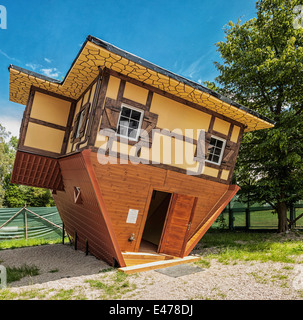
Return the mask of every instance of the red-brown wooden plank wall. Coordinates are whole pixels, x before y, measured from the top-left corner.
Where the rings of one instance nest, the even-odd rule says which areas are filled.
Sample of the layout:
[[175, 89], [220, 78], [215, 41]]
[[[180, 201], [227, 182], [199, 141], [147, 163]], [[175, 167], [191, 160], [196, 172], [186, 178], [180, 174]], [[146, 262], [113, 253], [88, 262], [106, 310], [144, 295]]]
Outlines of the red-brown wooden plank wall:
[[[77, 235], [77, 248], [85, 251], [86, 240], [88, 243], [89, 252], [98, 258], [103, 260], [112, 265], [114, 264], [114, 258], [120, 266], [125, 266], [125, 264], [117, 241], [113, 232], [110, 220], [100, 198], [100, 192], [95, 190], [96, 186], [93, 180], [89, 159], [84, 155], [91, 152], [85, 149], [82, 153], [78, 153], [61, 159], [59, 161], [64, 183], [64, 191], [58, 191], [54, 195], [54, 199], [63, 222], [68, 233], [73, 238], [76, 231]], [[81, 199], [80, 203], [75, 203], [74, 196], [74, 187], [80, 188], [81, 195]]]

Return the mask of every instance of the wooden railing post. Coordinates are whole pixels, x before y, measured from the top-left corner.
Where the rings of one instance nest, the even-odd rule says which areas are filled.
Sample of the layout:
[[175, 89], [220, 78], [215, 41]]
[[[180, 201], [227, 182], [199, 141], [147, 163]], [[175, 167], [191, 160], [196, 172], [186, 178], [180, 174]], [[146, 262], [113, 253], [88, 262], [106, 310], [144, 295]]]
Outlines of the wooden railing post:
[[28, 237], [28, 233], [27, 218], [27, 214], [26, 205], [25, 203], [24, 212], [24, 218], [25, 234], [25, 238], [27, 241]]

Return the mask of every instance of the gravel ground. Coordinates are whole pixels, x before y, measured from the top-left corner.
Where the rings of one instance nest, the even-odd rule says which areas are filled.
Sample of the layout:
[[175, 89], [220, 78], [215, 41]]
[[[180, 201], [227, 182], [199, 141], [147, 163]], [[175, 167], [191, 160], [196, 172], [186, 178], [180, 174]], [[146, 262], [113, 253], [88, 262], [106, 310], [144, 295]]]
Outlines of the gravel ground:
[[225, 265], [212, 259], [210, 266], [197, 273], [176, 278], [165, 275], [153, 270], [128, 276], [118, 277], [117, 272], [108, 265], [90, 255], [86, 256], [83, 252], [76, 251], [69, 245], [54, 244], [16, 249], [0, 250], [0, 265], [9, 266], [34, 265], [39, 268], [39, 275], [23, 278], [19, 281], [10, 283], [8, 289], [0, 290], [0, 299], [88, 299], [92, 300], [99, 299], [167, 300], [203, 300], [207, 299], [214, 300], [303, 300], [303, 266], [299, 264], [292, 264], [272, 262], [241, 262]]

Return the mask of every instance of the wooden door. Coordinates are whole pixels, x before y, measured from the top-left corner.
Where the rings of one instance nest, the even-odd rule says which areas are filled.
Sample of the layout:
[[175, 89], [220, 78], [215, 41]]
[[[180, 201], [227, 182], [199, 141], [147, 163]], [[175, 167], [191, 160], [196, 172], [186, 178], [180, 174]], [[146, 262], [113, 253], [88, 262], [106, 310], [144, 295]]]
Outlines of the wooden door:
[[192, 196], [177, 194], [173, 194], [163, 230], [159, 246], [158, 252], [175, 256], [179, 257], [183, 257], [185, 248], [188, 238], [188, 236], [195, 209], [197, 198]]

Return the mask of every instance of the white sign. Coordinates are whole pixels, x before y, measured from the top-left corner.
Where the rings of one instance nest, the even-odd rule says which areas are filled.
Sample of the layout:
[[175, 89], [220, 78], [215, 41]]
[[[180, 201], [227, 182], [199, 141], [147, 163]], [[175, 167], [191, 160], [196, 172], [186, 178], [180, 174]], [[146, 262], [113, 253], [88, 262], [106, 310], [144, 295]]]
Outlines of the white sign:
[[136, 224], [137, 219], [139, 211], [140, 210], [133, 209], [129, 209], [128, 215], [127, 218], [126, 223], [129, 223]]

